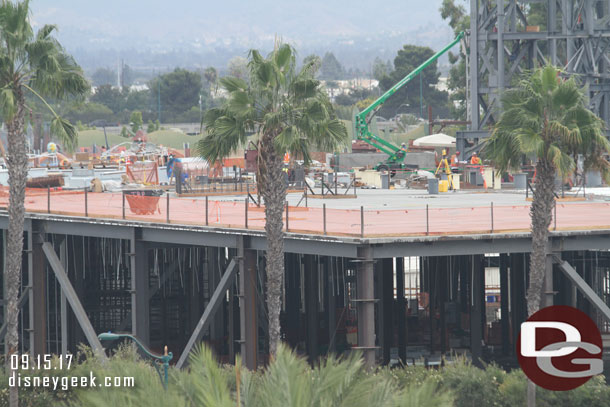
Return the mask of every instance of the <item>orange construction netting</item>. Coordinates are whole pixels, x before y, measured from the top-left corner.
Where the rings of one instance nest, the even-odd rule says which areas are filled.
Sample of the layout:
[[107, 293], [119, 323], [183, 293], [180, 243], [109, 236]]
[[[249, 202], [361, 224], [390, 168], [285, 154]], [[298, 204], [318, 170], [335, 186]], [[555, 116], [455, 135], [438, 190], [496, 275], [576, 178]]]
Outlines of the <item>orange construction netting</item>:
[[[368, 210], [326, 209], [326, 215], [322, 208], [288, 207], [288, 223], [284, 212], [284, 225], [288, 224], [289, 232], [313, 234], [323, 234], [325, 229], [328, 235], [343, 236], [390, 237], [432, 235], [452, 235], [490, 233], [527, 232], [530, 228], [529, 205], [460, 208], [446, 208], [386, 210]], [[245, 201], [208, 201], [207, 207], [204, 199], [131, 195], [118, 193], [89, 193], [85, 202], [84, 191], [67, 191], [53, 190], [48, 194], [46, 189], [27, 189], [25, 203], [27, 212], [48, 213], [73, 216], [85, 216], [108, 219], [126, 219], [147, 222], [167, 222], [186, 225], [208, 225], [217, 227], [240, 228], [263, 230], [265, 225], [265, 209], [250, 203], [246, 211]], [[557, 203], [557, 219], [552, 221], [550, 228], [560, 230], [610, 229], [610, 203]], [[0, 188], [0, 207], [8, 207], [8, 187]]]
[[136, 162], [132, 164], [126, 166], [126, 174], [130, 181], [147, 185], [159, 185], [158, 172], [158, 167], [156, 162]]

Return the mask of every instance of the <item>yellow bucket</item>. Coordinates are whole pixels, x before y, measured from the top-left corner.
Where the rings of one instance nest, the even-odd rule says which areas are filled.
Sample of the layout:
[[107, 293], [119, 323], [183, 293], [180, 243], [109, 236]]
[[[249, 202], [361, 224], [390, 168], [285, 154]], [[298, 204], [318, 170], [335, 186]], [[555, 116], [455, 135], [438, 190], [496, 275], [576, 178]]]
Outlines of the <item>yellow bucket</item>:
[[449, 186], [448, 180], [440, 180], [439, 183], [439, 192], [448, 192], [448, 184]]

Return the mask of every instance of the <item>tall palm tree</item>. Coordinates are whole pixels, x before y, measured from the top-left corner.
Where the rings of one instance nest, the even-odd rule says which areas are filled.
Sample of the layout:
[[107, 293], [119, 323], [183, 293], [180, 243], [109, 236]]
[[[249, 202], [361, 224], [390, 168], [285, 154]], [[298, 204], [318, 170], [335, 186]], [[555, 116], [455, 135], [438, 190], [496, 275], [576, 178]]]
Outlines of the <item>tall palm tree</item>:
[[227, 156], [238, 148], [246, 145], [248, 134], [257, 133], [257, 145], [259, 157], [260, 192], [265, 203], [267, 247], [266, 258], [267, 286], [267, 303], [269, 319], [270, 352], [275, 355], [280, 336], [280, 325], [279, 320], [284, 276], [283, 211], [286, 194], [285, 175], [283, 171], [283, 156], [286, 151], [302, 157], [306, 162], [310, 160], [309, 151], [313, 146], [325, 151], [332, 151], [349, 137], [345, 128], [335, 115], [331, 105], [318, 80], [314, 79], [315, 67], [313, 63], [307, 63], [300, 70], [296, 69], [295, 51], [288, 45], [280, 43], [266, 59], [256, 50], [250, 50], [248, 64], [249, 82], [233, 77], [222, 78], [219, 83], [229, 93], [225, 105], [206, 111], [202, 124], [208, 133], [198, 142], [197, 148], [201, 156], [212, 162]]
[[[4, 279], [7, 310], [7, 331], [5, 340], [7, 351], [7, 361], [18, 349], [18, 321], [19, 309], [17, 304], [21, 283], [21, 272], [23, 241], [24, 206], [25, 190], [28, 166], [24, 128], [27, 114], [29, 108], [26, 103], [26, 94], [41, 99], [54, 115], [51, 125], [51, 132], [61, 139], [65, 147], [70, 149], [76, 139], [76, 132], [72, 125], [58, 116], [43, 97], [62, 98], [68, 95], [81, 95], [89, 88], [79, 67], [72, 58], [52, 36], [55, 26], [45, 25], [35, 35], [29, 20], [29, 0], [20, 2], [3, 1], [0, 5], [0, 113], [7, 129], [8, 139], [9, 207], [9, 218], [6, 265]], [[11, 387], [10, 401], [12, 406], [17, 406], [17, 387]]]
[[[520, 167], [523, 155], [535, 156], [536, 162], [535, 188], [530, 212], [532, 236], [529, 283], [527, 298], [528, 315], [535, 313], [540, 307], [546, 264], [548, 233], [555, 203], [554, 188], [556, 176], [566, 177], [572, 174], [576, 167], [575, 161], [581, 155], [584, 159], [586, 169], [598, 169], [606, 180], [610, 181], [609, 164], [602, 155], [610, 151], [610, 144], [603, 134], [604, 122], [586, 108], [584, 93], [574, 78], [564, 79], [557, 67], [545, 66], [522, 78], [514, 88], [507, 90], [502, 97], [503, 113], [484, 149], [485, 156], [493, 161], [496, 167], [502, 171]], [[535, 400], [535, 388], [531, 382], [528, 387], [528, 404]]]

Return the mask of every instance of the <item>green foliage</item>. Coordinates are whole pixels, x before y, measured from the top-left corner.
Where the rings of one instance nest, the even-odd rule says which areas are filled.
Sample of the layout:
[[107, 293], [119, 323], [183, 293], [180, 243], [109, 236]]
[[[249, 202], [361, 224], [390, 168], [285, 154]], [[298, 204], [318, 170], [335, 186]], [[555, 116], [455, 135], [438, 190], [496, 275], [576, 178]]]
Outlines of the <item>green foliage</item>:
[[320, 82], [313, 77], [315, 61], [311, 61], [297, 72], [295, 64], [294, 50], [287, 45], [281, 45], [265, 59], [256, 50], [250, 51], [249, 72], [250, 84], [238, 77], [225, 77], [220, 80], [220, 84], [229, 94], [229, 98], [221, 107], [208, 110], [202, 119], [208, 134], [196, 145], [199, 153], [211, 162], [227, 156], [246, 142], [247, 135], [259, 131], [274, 135], [273, 140], [276, 150], [282, 154], [288, 150], [295, 156], [302, 155], [306, 161], [309, 160], [309, 150], [314, 147], [326, 151], [332, 151], [339, 145], [347, 140], [347, 133], [344, 126], [336, 117], [329, 100], [321, 86]]
[[[455, 119], [466, 120], [466, 70], [465, 57], [463, 53], [456, 55], [449, 52], [449, 60], [452, 65], [449, 73], [448, 82], [448, 89], [450, 90], [451, 110], [452, 115]], [[456, 36], [461, 32], [470, 29], [470, 17], [463, 4], [457, 4], [459, 0], [443, 0], [440, 10], [442, 18], [448, 21]]]
[[174, 121], [176, 116], [187, 111], [194, 106], [198, 106], [199, 98], [202, 88], [202, 79], [199, 73], [180, 68], [176, 68], [173, 72], [161, 75], [148, 83], [151, 90], [151, 96], [155, 106], [157, 105], [158, 92], [160, 95], [160, 99], [163, 116], [164, 121]]
[[141, 129], [143, 125], [142, 112], [138, 111], [133, 111], [130, 116], [130, 120], [131, 130], [134, 133]]
[[106, 106], [98, 103], [94, 103], [82, 103], [74, 105], [67, 110], [65, 114], [66, 118], [72, 121], [81, 121], [85, 123], [89, 123], [95, 120], [111, 121], [113, 117], [113, 112]]
[[[448, 109], [448, 96], [446, 92], [439, 91], [434, 87], [438, 82], [440, 74], [437, 68], [438, 61], [434, 61], [423, 70], [419, 75], [404, 86], [383, 104], [379, 112], [382, 117], [390, 118], [395, 116], [401, 105], [406, 104], [410, 106], [406, 111], [420, 116], [420, 76], [421, 78], [421, 92], [423, 96], [423, 106], [433, 105], [435, 115], [444, 116]], [[401, 80], [435, 53], [431, 48], [407, 44], [398, 52], [394, 60], [394, 70], [380, 80], [380, 89], [385, 92]]]
[[[89, 87], [81, 69], [53, 36], [56, 27], [52, 25], [44, 25], [35, 34], [29, 19], [29, 0], [20, 2], [3, 2], [0, 6], [0, 36], [3, 40], [0, 45], [0, 114], [5, 122], [13, 120], [16, 113], [25, 114], [25, 98], [30, 95], [40, 100], [53, 115], [51, 127], [52, 134], [60, 139], [68, 150], [75, 142], [69, 138], [77, 135], [69, 121], [58, 116], [45, 99], [66, 99], [72, 96], [80, 96], [86, 93]], [[16, 136], [9, 133], [9, 140]], [[23, 129], [17, 129], [17, 133], [22, 133]]]
[[248, 80], [248, 61], [246, 58], [239, 56], [235, 56], [228, 61], [228, 67], [229, 76], [237, 78], [244, 80]]
[[546, 66], [522, 77], [515, 87], [506, 91], [502, 99], [504, 111], [484, 149], [484, 154], [502, 171], [520, 167], [523, 154], [534, 156], [539, 160], [548, 161], [561, 175], [570, 175], [575, 168], [575, 160], [578, 155], [583, 155], [585, 159], [585, 170], [592, 168], [600, 170], [605, 179], [610, 181], [610, 165], [602, 155], [610, 151], [610, 144], [602, 132], [605, 124], [586, 107], [584, 92], [574, 78], [563, 79], [558, 68]]
[[147, 133], [151, 133], [155, 131], [156, 129], [156, 127], [154, 123], [149, 118], [147, 125]]
[[[383, 368], [373, 371], [366, 370], [358, 353], [353, 353], [344, 358], [330, 357], [324, 359], [314, 368], [284, 346], [280, 346], [276, 358], [264, 369], [254, 372], [243, 368], [238, 357], [236, 366], [220, 366], [210, 350], [201, 344], [191, 355], [188, 368], [180, 371], [170, 367], [168, 391], [163, 390], [158, 374], [149, 362], [141, 359], [132, 345], [119, 346], [107, 363], [101, 363], [88, 348], [81, 348], [70, 370], [22, 371], [22, 376], [78, 377], [93, 374], [99, 384], [103, 377], [134, 377], [135, 386], [121, 388], [100, 386], [93, 388], [70, 387], [66, 390], [54, 391], [41, 388], [21, 388], [20, 393], [21, 405], [29, 407], [78, 407], [134, 406], [161, 407], [174, 406], [197, 407], [235, 406], [239, 397], [240, 405], [256, 407], [344, 406], [407, 407], [509, 407], [525, 405], [526, 379], [521, 370], [505, 371], [492, 364], [480, 369], [463, 359], [439, 369], [426, 369], [422, 365], [391, 369]], [[556, 392], [537, 389], [537, 405], [543, 407], [605, 407], [610, 399], [610, 386], [606, 385], [603, 376], [597, 376], [573, 391]], [[8, 406], [8, 377], [5, 371], [0, 370], [0, 407]], [[55, 358], [52, 367], [59, 363]]]
[[120, 134], [121, 137], [125, 138], [129, 137], [129, 133], [126, 127], [127, 126], [122, 126], [122, 128]]
[[336, 80], [343, 79], [345, 75], [344, 69], [335, 56], [332, 52], [326, 52], [320, 63], [320, 78], [327, 80]]
[[319, 71], [322, 64], [322, 61], [320, 57], [314, 54], [311, 54], [306, 57], [305, 57], [303, 61], [303, 65], [311, 65], [312, 69], [314, 73], [314, 76], [319, 76]]
[[155, 130], [159, 130], [161, 129], [160, 124], [160, 123], [159, 119], [156, 119], [155, 122]]
[[115, 71], [107, 68], [98, 68], [91, 76], [93, 86], [111, 85], [116, 83], [117, 76]]

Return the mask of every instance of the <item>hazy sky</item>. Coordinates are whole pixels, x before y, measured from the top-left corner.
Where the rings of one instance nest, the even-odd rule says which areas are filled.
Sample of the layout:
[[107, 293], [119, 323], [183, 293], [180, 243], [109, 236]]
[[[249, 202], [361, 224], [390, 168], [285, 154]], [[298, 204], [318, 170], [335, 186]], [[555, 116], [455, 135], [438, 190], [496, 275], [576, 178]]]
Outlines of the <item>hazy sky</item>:
[[374, 1], [346, 0], [229, 0], [217, 1], [195, 0], [31, 0], [33, 22], [37, 24], [53, 22], [59, 25], [60, 39], [70, 46], [100, 46], [115, 47], [148, 44], [151, 48], [162, 47], [178, 43], [193, 46], [232, 44], [246, 44], [273, 38], [277, 34], [296, 43], [309, 43], [356, 37], [377, 37], [381, 35], [398, 35], [418, 29], [434, 31], [431, 27], [443, 28], [442, 32], [447, 33], [447, 25], [440, 17], [438, 10], [442, 0], [396, 0]]

